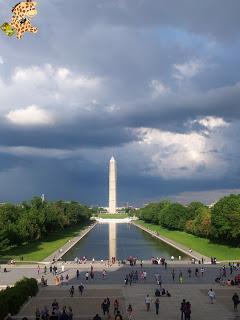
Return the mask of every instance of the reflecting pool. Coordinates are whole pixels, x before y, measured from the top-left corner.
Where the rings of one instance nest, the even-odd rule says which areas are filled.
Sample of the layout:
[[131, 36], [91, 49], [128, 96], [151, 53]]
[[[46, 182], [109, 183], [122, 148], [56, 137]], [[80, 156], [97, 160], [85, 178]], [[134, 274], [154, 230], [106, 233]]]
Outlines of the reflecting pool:
[[88, 260], [93, 258], [96, 260], [107, 259], [114, 256], [118, 259], [123, 260], [130, 256], [133, 256], [143, 260], [151, 259], [153, 257], [163, 257], [170, 260], [171, 255], [178, 259], [179, 255], [181, 256], [183, 261], [190, 258], [178, 250], [166, 244], [160, 240], [152, 236], [134, 225], [127, 223], [99, 223], [82, 239], [71, 249], [63, 256], [63, 260], [72, 261], [77, 257], [79, 258], [86, 256]]

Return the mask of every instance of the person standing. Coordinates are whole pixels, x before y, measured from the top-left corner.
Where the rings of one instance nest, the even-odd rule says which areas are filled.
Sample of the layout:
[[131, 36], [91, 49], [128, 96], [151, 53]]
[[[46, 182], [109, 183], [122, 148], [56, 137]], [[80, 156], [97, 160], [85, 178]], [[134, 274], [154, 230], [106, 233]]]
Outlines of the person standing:
[[235, 292], [232, 298], [232, 299], [234, 306], [234, 311], [238, 311], [238, 305], [240, 302], [240, 300], [238, 294]]
[[89, 273], [88, 270], [85, 274], [85, 278], [87, 282], [89, 278]]
[[172, 272], [172, 278], [174, 282], [175, 280], [175, 269], [173, 267]]
[[191, 316], [191, 306], [190, 302], [186, 302], [185, 309], [185, 320], [190, 320]]
[[191, 278], [191, 274], [192, 272], [191, 268], [188, 268], [188, 277]]
[[133, 310], [131, 304], [129, 304], [127, 309], [128, 319], [129, 320], [133, 319], [132, 318], [132, 314]]
[[77, 280], [79, 277], [80, 273], [78, 269], [77, 268], [76, 274]]
[[185, 317], [185, 313], [186, 301], [184, 298], [181, 303], [180, 312], [181, 310], [181, 320], [183, 320]]
[[201, 268], [201, 272], [202, 278], [204, 275], [204, 270], [205, 272], [203, 265]]
[[147, 293], [147, 296], [145, 297], [145, 301], [147, 312], [149, 312], [150, 308], [151, 299]]
[[156, 315], [160, 314], [159, 313], [160, 299], [157, 297], [156, 296], [155, 303], [155, 307]]
[[208, 296], [210, 300], [210, 302], [212, 305], [215, 298], [215, 293], [212, 289], [212, 287], [208, 292]]

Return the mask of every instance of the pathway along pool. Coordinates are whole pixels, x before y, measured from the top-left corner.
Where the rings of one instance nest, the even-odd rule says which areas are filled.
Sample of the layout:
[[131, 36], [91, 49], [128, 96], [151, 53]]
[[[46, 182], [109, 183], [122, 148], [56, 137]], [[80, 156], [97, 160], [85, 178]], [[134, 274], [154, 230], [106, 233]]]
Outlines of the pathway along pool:
[[65, 254], [62, 258], [67, 261], [73, 261], [76, 257], [80, 258], [86, 256], [88, 260], [94, 259], [97, 260], [105, 260], [111, 257], [115, 256], [117, 259], [124, 260], [131, 256], [137, 257], [143, 260], [148, 260], [154, 257], [163, 257], [169, 260], [172, 255], [177, 259], [180, 255], [183, 261], [190, 258], [187, 255], [145, 232], [134, 225], [127, 223], [101, 223], [96, 225], [89, 233]]

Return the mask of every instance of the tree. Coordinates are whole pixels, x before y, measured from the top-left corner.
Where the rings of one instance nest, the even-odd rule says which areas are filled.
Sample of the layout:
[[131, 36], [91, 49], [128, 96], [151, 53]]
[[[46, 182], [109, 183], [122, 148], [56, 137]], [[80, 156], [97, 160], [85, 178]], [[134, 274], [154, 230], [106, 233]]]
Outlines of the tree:
[[196, 216], [195, 219], [191, 219], [186, 222], [186, 226], [185, 227], [186, 231], [198, 236], [205, 237], [209, 237], [211, 232], [211, 210], [208, 208], [204, 206], [202, 207], [200, 206], [195, 212]]
[[186, 207], [178, 203], [171, 203], [163, 208], [161, 211], [160, 224], [165, 227], [170, 229], [183, 230], [184, 230], [186, 223], [190, 216], [189, 212]]
[[225, 240], [230, 243], [240, 245], [240, 195], [235, 195], [231, 194], [230, 196], [227, 196], [221, 199], [216, 203], [212, 209], [212, 229], [211, 236], [212, 238], [220, 241]]
[[193, 219], [198, 215], [199, 211], [199, 209], [203, 209], [207, 207], [203, 204], [203, 203], [195, 201], [193, 202], [192, 202], [187, 206], [191, 219]]

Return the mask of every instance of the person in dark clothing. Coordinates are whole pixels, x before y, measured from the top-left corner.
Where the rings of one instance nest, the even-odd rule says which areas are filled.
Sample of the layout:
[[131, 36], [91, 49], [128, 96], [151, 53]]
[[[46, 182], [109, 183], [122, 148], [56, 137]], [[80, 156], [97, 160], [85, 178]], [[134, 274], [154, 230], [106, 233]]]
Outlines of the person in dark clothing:
[[67, 313], [65, 309], [64, 309], [60, 317], [60, 320], [69, 320], [68, 314]]
[[82, 283], [81, 283], [78, 288], [79, 290], [80, 295], [82, 296], [84, 289], [84, 287]]
[[120, 311], [118, 311], [115, 317], [115, 320], [123, 320], [122, 315], [121, 316]]
[[50, 320], [58, 320], [58, 316], [56, 315], [54, 311], [53, 311], [50, 317]]
[[108, 309], [108, 304], [106, 299], [105, 298], [101, 305], [102, 311], [103, 311], [103, 315], [105, 315]]
[[106, 303], [107, 301], [107, 310], [106, 310], [109, 315], [110, 307], [110, 300], [107, 296]]
[[70, 295], [70, 297], [73, 297], [74, 295], [74, 286], [71, 286], [70, 291], [69, 289]]
[[155, 296], [158, 297], [161, 295], [160, 292], [159, 288], [158, 290], [157, 288], [155, 291]]
[[191, 314], [191, 306], [190, 302], [186, 302], [185, 307], [185, 320], [190, 320]]
[[234, 311], [237, 311], [238, 309], [238, 305], [240, 302], [240, 301], [239, 297], [237, 293], [233, 293], [235, 294], [233, 295], [232, 299], [234, 306]]
[[116, 299], [115, 298], [114, 305], [114, 315], [116, 315], [119, 310], [119, 301]]
[[183, 301], [182, 301], [180, 309], [181, 313], [181, 320], [183, 320], [185, 317], [185, 311], [186, 301], [184, 298]]
[[155, 307], [156, 313], [158, 316], [159, 310], [160, 301], [158, 297], [155, 299]]
[[102, 320], [100, 316], [97, 314], [93, 317], [93, 320]]

